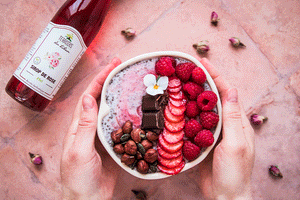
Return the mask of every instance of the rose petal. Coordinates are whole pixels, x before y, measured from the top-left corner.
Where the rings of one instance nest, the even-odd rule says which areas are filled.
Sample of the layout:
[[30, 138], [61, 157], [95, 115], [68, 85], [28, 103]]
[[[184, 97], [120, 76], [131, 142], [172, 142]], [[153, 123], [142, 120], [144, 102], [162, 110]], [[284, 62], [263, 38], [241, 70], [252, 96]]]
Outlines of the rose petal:
[[155, 75], [151, 74], [147, 74], [144, 78], [144, 85], [147, 87], [154, 86], [156, 83], [156, 79]]

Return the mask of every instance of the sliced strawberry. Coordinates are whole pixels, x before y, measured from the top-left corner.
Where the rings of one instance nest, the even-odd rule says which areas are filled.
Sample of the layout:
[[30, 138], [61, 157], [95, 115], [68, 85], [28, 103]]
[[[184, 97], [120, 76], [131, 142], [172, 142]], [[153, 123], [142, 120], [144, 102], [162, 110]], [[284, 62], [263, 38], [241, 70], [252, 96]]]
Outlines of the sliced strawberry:
[[164, 129], [162, 134], [164, 139], [166, 140], [166, 142], [173, 144], [178, 142], [183, 139], [184, 135], [184, 131], [182, 131], [175, 133], [170, 132], [166, 129]]
[[184, 167], [185, 166], [185, 162], [183, 159], [180, 164], [176, 167], [171, 169], [168, 168], [163, 166], [163, 165], [158, 164], [157, 166], [160, 171], [166, 174], [171, 175], [175, 175], [179, 173]]
[[161, 145], [157, 145], [157, 151], [160, 156], [165, 158], [167, 159], [171, 159], [176, 158], [181, 155], [182, 155], [182, 151], [180, 148], [179, 151], [173, 153], [169, 153], [165, 151], [162, 147], [159, 146]]
[[169, 101], [173, 106], [178, 107], [185, 106], [187, 102], [187, 100], [185, 99], [177, 100], [170, 98], [169, 97]]
[[183, 144], [183, 140], [180, 141], [174, 144], [169, 143], [166, 141], [165, 140], [162, 135], [161, 133], [159, 136], [159, 143], [162, 148], [167, 152], [170, 153], [174, 153], [178, 151], [182, 148]]
[[183, 115], [186, 109], [186, 108], [185, 106], [177, 107], [173, 105], [173, 104], [169, 102], [168, 105], [170, 111], [173, 115], [178, 116]]
[[164, 110], [164, 115], [166, 119], [167, 120], [171, 122], [179, 122], [183, 120], [184, 119], [184, 115], [178, 116], [173, 115], [170, 111], [168, 106], [166, 106]]
[[176, 77], [171, 77], [169, 78], [168, 87], [171, 88], [175, 88], [181, 86], [181, 82], [180, 79], [179, 79]]
[[185, 97], [182, 91], [178, 91], [180, 92], [173, 93], [169, 92], [170, 99], [171, 98], [177, 100], [182, 100], [184, 97], [185, 99]]
[[165, 128], [169, 129], [167, 130], [173, 133], [175, 132], [179, 132], [182, 131], [185, 125], [185, 119], [182, 120], [178, 122], [171, 122], [167, 120], [165, 120]]
[[166, 159], [160, 156], [158, 156], [158, 163], [168, 168], [172, 168], [176, 167], [180, 164], [183, 159], [183, 156], [181, 155], [176, 158], [170, 159]]
[[182, 88], [182, 86], [178, 86], [180, 87], [170, 88], [168, 86], [167, 90], [172, 93], [176, 93], [179, 92]]

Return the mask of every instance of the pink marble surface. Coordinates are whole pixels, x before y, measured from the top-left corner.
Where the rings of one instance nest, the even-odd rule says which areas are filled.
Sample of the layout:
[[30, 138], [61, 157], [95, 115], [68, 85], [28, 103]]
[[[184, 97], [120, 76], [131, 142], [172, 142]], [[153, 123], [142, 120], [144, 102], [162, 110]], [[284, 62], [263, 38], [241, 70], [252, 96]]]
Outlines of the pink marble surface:
[[[206, 56], [229, 82], [238, 88], [245, 109], [248, 115], [256, 112], [269, 117], [268, 122], [256, 130], [256, 158], [252, 177], [253, 195], [254, 199], [299, 199], [300, 189], [300, 107], [300, 48], [300, 2], [296, 0], [287, 1], [247, 0], [242, 1], [228, 0], [219, 1], [215, 0], [196, 0], [140, 1], [136, 0], [126, 1], [114, 0], [101, 30], [88, 50], [56, 96], [55, 101], [41, 113], [31, 111], [12, 100], [4, 91], [5, 85], [36, 39], [58, 9], [65, 2], [61, 0], [37, 1], [19, 0], [1, 0], [0, 5], [0, 83], [0, 128], [0, 199], [61, 199], [61, 188], [59, 172], [60, 158], [62, 150], [62, 140], [68, 128], [77, 100], [92, 79], [113, 57], [118, 56], [124, 61], [139, 54], [159, 50], [173, 50], [185, 52], [199, 58], [203, 56], [196, 53], [191, 45], [201, 40], [209, 40], [211, 49]], [[144, 189], [151, 199], [202, 199], [195, 181], [198, 171], [192, 169], [177, 176], [158, 181], [148, 181], [137, 179], [122, 170], [115, 193], [115, 199], [134, 199], [130, 189]], [[44, 159], [44, 164], [38, 168], [30, 164], [28, 151], [40, 153]], [[267, 173], [270, 164], [278, 164], [283, 174], [283, 179], [275, 180]], [[137, 37], [130, 41], [124, 39], [119, 31], [132, 26], [137, 32]], [[228, 39], [233, 36], [239, 37], [247, 47], [243, 49], [234, 49], [229, 43]], [[209, 21], [211, 11], [216, 11], [221, 19], [217, 27], [212, 26]]]

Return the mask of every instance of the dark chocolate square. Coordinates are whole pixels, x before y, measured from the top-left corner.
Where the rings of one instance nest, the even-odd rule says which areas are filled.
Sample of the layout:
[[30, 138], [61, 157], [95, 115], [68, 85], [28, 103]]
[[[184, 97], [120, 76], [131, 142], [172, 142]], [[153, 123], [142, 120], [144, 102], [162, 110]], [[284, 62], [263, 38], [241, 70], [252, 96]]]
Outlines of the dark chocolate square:
[[142, 124], [142, 129], [163, 129], [164, 127], [164, 119], [162, 111], [157, 111], [159, 112], [153, 112], [143, 113]]

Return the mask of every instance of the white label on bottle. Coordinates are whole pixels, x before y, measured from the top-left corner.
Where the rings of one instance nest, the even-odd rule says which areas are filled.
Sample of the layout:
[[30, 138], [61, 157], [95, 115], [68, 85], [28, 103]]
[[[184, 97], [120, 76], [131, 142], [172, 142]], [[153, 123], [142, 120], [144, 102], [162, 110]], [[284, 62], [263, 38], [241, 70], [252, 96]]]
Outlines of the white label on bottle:
[[60, 25], [50, 22], [35, 43], [17, 69], [14, 74], [14, 76], [27, 86], [42, 96], [50, 100], [52, 99], [84, 53], [87, 48], [80, 33], [72, 27], [64, 25]]

